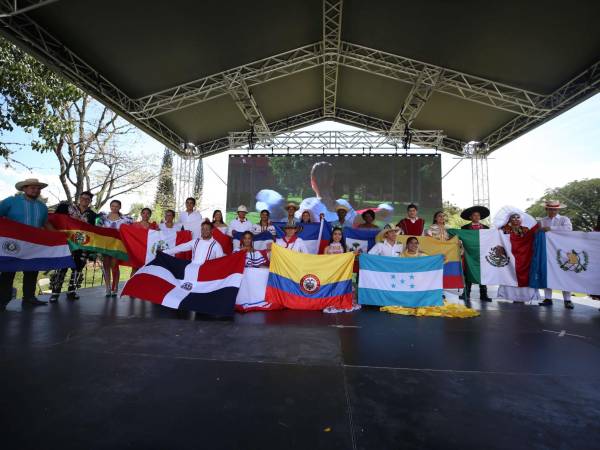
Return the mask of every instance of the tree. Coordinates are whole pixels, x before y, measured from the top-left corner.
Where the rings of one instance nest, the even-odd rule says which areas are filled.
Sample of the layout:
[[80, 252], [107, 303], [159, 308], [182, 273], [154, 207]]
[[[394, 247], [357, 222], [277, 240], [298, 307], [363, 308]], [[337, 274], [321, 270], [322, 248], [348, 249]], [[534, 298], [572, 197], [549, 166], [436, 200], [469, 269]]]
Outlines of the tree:
[[157, 177], [152, 166], [152, 159], [145, 155], [135, 155], [119, 146], [131, 145], [134, 128], [106, 107], [102, 106], [71, 84], [53, 73], [46, 67], [5, 40], [0, 38], [0, 154], [10, 163], [18, 162], [11, 156], [17, 148], [28, 147], [29, 144], [7, 142], [3, 136], [17, 127], [32, 135], [31, 149], [41, 152], [51, 151], [56, 157], [59, 165], [59, 178], [67, 200], [75, 201], [81, 192], [88, 190], [95, 193], [94, 207], [99, 208], [112, 198], [134, 191]]
[[468, 222], [462, 219], [460, 216], [462, 209], [448, 201], [443, 201], [443, 210], [447, 218], [446, 223], [449, 228], [459, 228], [463, 225]]
[[202, 195], [203, 189], [203, 160], [201, 157], [198, 161], [198, 164], [196, 168], [196, 172], [194, 182], [193, 194], [195, 198], [199, 201]]
[[600, 178], [572, 181], [563, 186], [558, 188], [548, 189], [545, 194], [527, 209], [528, 213], [535, 217], [542, 217], [546, 215], [544, 207], [544, 201], [552, 199], [557, 199], [568, 206], [559, 213], [570, 218], [573, 225], [574, 230], [585, 231], [590, 231], [594, 228], [597, 218], [600, 213]]
[[159, 207], [163, 211], [167, 209], [173, 209], [175, 205], [175, 197], [173, 179], [173, 156], [171, 150], [165, 147], [160, 173], [159, 176], [155, 201], [155, 207]]

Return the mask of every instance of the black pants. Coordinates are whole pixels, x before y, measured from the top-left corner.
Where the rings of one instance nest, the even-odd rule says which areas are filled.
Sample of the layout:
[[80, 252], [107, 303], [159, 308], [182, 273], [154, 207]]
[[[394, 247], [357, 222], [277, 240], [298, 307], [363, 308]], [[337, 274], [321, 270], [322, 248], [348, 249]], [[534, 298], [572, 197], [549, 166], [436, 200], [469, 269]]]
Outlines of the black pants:
[[[2, 272], [0, 275], [0, 303], [6, 304], [11, 300], [13, 283], [16, 273], [17, 272]], [[33, 271], [29, 272], [23, 272], [23, 298], [28, 299], [35, 297], [35, 292], [38, 274], [38, 271]]]
[[[71, 252], [75, 264], [75, 268], [71, 270], [71, 276], [69, 282], [68, 293], [72, 293], [81, 287], [84, 275], [83, 273], [87, 260], [87, 253], [79, 250]], [[53, 294], [60, 294], [62, 289], [63, 284], [68, 268], [62, 268], [64, 269], [55, 270], [52, 274], [50, 281], [50, 286]]]
[[[487, 297], [487, 286], [485, 285], [479, 285], [480, 297], [480, 298], [484, 298]], [[465, 285], [465, 295], [467, 298], [470, 297], [472, 285], [472, 283], [466, 282]]]

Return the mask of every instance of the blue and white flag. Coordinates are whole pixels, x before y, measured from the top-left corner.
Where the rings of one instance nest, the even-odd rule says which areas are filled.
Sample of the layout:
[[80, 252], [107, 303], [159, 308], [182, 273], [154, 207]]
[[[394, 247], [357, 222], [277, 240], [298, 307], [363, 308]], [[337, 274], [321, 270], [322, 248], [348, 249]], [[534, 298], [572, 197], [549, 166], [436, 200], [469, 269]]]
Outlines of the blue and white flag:
[[[253, 240], [253, 245], [255, 250], [266, 250], [269, 243], [273, 243], [273, 236], [270, 231], [265, 231], [254, 235]], [[233, 233], [233, 249], [240, 249], [240, 242], [242, 238], [244, 233], [235, 231]]]
[[375, 239], [377, 235], [381, 230], [379, 229], [366, 229], [344, 227], [343, 232], [347, 248], [350, 250], [360, 249], [363, 253], [367, 253], [375, 244]]
[[361, 254], [359, 260], [358, 303], [367, 305], [412, 307], [443, 306], [442, 292], [443, 286], [443, 256], [439, 255], [409, 258], [403, 258]]
[[[314, 254], [322, 254], [324, 249], [329, 243], [331, 236], [331, 225], [326, 221], [302, 224], [298, 224], [299, 230], [298, 228], [297, 236], [302, 239], [309, 253]], [[284, 222], [272, 223], [275, 227], [278, 239], [284, 237], [285, 233], [283, 229]]]

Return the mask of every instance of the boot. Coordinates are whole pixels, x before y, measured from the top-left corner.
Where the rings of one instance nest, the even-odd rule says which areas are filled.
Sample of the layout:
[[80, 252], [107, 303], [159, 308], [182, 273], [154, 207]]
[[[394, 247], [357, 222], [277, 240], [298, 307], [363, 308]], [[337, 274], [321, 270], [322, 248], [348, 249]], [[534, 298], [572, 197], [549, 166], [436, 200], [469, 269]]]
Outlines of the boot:
[[480, 301], [485, 302], [492, 302], [492, 299], [488, 296], [487, 291], [487, 286], [485, 285], [480, 285]]
[[571, 300], [565, 300], [564, 303], [565, 308], [568, 309], [574, 309], [574, 305]]
[[544, 299], [543, 301], [538, 303], [539, 306], [552, 306], [553, 304], [553, 300], [551, 299]]
[[81, 297], [75, 292], [68, 292], [66, 296], [67, 300], [74, 301], [78, 300]]

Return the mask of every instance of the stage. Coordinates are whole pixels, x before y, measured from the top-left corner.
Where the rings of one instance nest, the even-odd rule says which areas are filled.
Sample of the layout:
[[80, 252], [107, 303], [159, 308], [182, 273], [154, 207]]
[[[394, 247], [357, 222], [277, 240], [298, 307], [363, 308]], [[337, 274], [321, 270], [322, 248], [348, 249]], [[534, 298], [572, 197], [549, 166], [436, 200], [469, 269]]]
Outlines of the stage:
[[600, 310], [577, 303], [574, 311], [566, 311], [557, 300], [553, 309], [507, 303], [473, 304], [482, 314], [474, 319], [415, 318], [391, 315], [372, 309], [341, 315], [290, 311], [236, 315], [232, 321], [213, 321], [127, 298], [105, 299], [100, 288], [82, 290], [82, 300], [29, 309], [14, 300], [0, 316], [1, 398], [2, 448], [7, 449], [107, 449], [130, 448], [155, 449], [414, 449], [418, 448], [461, 449], [600, 449]]

